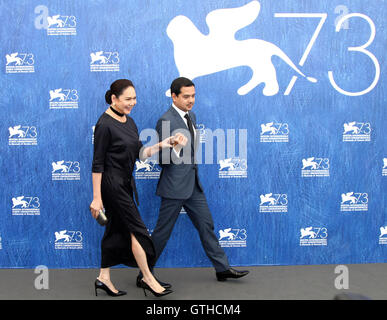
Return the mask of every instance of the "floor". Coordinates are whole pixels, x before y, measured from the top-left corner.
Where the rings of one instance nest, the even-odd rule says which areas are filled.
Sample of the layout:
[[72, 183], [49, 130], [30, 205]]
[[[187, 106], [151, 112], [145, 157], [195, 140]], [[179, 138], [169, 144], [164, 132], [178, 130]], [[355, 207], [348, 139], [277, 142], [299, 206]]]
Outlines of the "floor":
[[[173, 293], [163, 298], [163, 300], [316, 300], [353, 299], [387, 300], [387, 268], [385, 264], [355, 264], [346, 266], [328, 265], [286, 266], [263, 266], [235, 268], [241, 270], [246, 269], [250, 271], [249, 275], [241, 279], [222, 282], [216, 281], [214, 269], [208, 268], [156, 269], [156, 276], [161, 280], [172, 284]], [[127, 295], [117, 298], [108, 297], [103, 291], [99, 291], [98, 297], [94, 296], [94, 281], [98, 273], [97, 269], [52, 269], [35, 273], [35, 269], [0, 269], [0, 300], [108, 300], [112, 299], [133, 300], [156, 299], [149, 296], [145, 297], [143, 291], [135, 286], [135, 279], [138, 273], [137, 269], [125, 268], [118, 268], [111, 271], [112, 281], [118, 289], [127, 291]], [[39, 285], [47, 288], [37, 289]], [[44, 274], [48, 275], [43, 282]]]

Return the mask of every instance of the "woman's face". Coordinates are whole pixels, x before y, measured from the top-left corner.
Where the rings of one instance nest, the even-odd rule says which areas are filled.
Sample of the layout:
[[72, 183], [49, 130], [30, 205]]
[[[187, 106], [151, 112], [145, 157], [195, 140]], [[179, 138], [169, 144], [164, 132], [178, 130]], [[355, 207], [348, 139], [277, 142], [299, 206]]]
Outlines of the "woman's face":
[[115, 106], [116, 109], [121, 113], [123, 113], [127, 115], [131, 112], [132, 108], [136, 105], [136, 93], [134, 88], [132, 87], [127, 87], [118, 98], [114, 95], [112, 95], [112, 101]]

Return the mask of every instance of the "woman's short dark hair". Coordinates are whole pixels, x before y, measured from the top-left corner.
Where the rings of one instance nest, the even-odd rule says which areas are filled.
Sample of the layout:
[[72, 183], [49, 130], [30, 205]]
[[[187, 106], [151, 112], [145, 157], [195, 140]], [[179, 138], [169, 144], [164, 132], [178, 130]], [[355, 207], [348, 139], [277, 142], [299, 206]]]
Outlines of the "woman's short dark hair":
[[125, 79], [118, 79], [111, 84], [110, 89], [106, 92], [105, 96], [105, 100], [107, 104], [111, 104], [112, 103], [112, 99], [111, 98], [113, 94], [118, 98], [123, 92], [126, 88], [131, 87], [135, 88], [131, 80]]
[[171, 83], [170, 92], [171, 90], [171, 96], [173, 92], [177, 97], [181, 92], [181, 88], [184, 87], [188, 87], [195, 86], [193, 82], [189, 79], [184, 77], [180, 77], [176, 79]]

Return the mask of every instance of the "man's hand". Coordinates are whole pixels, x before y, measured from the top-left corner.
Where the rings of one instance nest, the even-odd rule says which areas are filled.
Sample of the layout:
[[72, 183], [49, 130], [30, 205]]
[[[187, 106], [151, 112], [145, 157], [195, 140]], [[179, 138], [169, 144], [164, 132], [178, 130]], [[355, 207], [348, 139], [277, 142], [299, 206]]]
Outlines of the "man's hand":
[[178, 149], [180, 149], [186, 145], [188, 140], [183, 134], [179, 133], [176, 134], [176, 135], [169, 137], [165, 139], [159, 143], [159, 146], [161, 149], [166, 148], [170, 148], [174, 147]]
[[182, 133], [178, 133], [174, 136], [173, 137], [173, 146], [180, 146], [180, 149], [186, 145], [188, 141], [187, 137], [185, 137]]

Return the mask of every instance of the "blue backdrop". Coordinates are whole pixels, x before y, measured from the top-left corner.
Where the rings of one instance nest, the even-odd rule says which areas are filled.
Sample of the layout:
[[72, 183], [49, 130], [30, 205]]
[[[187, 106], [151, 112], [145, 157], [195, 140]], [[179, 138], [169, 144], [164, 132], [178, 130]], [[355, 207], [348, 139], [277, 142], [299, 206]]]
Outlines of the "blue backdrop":
[[[141, 1], [114, 0], [62, 1], [1, 0], [1, 84], [0, 119], [1, 171], [0, 268], [31, 268], [42, 264], [52, 268], [99, 267], [102, 229], [92, 218], [88, 208], [92, 198], [91, 169], [94, 125], [107, 106], [104, 101], [104, 93], [115, 79], [128, 78], [135, 83], [138, 103], [131, 113], [146, 144], [157, 120], [172, 102], [167, 91], [172, 80], [181, 75], [193, 78], [197, 94], [195, 107], [201, 139], [202, 161], [199, 172], [215, 222], [215, 231], [232, 265], [281, 265], [362, 263], [385, 262], [387, 250], [386, 185], [387, 176], [386, 111], [387, 4], [383, 1], [339, 0], [332, 1], [250, 0], [188, 1], [179, 0]], [[208, 267], [210, 263], [201, 247], [199, 238], [187, 215], [182, 212], [167, 246], [158, 263], [160, 267]], [[138, 163], [135, 174], [140, 200], [140, 212], [151, 233], [156, 223], [160, 201], [155, 192], [159, 168], [152, 162]]]

